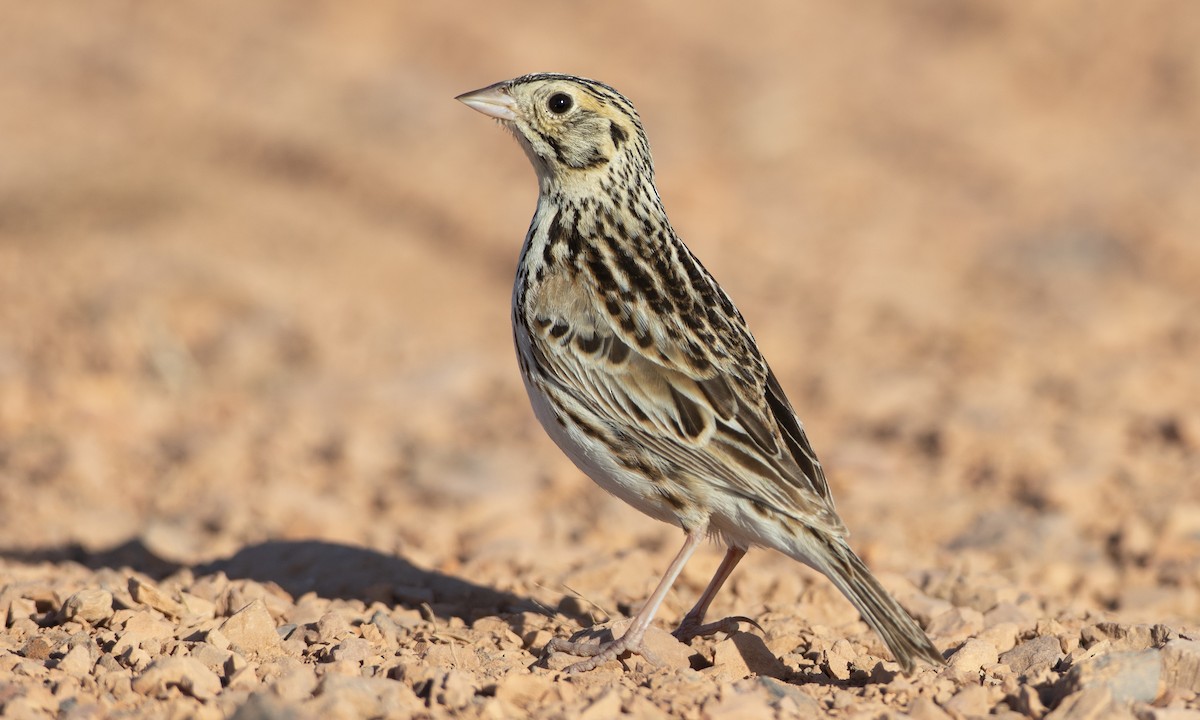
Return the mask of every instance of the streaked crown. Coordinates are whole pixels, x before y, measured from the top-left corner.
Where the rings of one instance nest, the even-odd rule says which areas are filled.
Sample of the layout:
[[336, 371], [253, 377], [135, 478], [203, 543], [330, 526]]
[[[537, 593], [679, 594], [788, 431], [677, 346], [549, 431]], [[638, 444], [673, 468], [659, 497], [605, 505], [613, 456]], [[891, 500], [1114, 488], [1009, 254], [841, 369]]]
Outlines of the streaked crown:
[[613, 88], [593, 80], [562, 74], [540, 73], [522, 76], [461, 95], [456, 98], [480, 112], [498, 119], [516, 135], [543, 179], [567, 180], [571, 176], [611, 171], [614, 165], [632, 164], [635, 171], [648, 177], [652, 176], [652, 165], [641, 122], [632, 104]]

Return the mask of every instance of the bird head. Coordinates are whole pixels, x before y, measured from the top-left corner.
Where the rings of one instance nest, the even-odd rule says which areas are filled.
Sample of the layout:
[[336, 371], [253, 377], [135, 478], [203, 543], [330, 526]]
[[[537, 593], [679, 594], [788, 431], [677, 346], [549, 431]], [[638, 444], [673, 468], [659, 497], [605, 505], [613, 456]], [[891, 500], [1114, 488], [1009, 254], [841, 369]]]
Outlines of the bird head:
[[649, 151], [638, 114], [628, 100], [609, 86], [595, 81], [568, 75], [541, 73], [519, 77], [460, 95], [456, 99], [484, 114], [497, 119], [514, 134], [526, 152], [544, 184], [563, 186], [588, 181], [597, 174], [606, 175], [626, 166], [649, 177], [653, 174]]

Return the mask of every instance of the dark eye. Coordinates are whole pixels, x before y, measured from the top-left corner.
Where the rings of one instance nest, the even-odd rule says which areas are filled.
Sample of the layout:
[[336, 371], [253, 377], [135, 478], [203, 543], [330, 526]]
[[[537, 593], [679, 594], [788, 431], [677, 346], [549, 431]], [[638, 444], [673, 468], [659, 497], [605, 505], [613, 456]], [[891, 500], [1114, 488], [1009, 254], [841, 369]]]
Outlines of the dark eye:
[[568, 95], [564, 93], [557, 93], [549, 97], [548, 106], [551, 111], [556, 114], [562, 114], [570, 110], [573, 104], [572, 98]]

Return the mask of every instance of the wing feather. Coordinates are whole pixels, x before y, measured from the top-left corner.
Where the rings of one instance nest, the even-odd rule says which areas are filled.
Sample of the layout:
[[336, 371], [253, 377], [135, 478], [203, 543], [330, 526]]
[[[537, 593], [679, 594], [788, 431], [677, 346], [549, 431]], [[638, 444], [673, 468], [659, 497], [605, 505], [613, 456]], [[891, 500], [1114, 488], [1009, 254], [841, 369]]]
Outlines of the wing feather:
[[[637, 297], [615, 298], [595, 292], [589, 313], [573, 313], [574, 326], [561, 330], [565, 317], [552, 315], [552, 304], [529, 325], [541, 372], [561, 392], [615, 432], [667, 464], [667, 474], [695, 478], [719, 490], [751, 500], [798, 521], [838, 534], [846, 533], [834, 510], [824, 473], [781, 387], [757, 350], [740, 314], [726, 315], [727, 326], [716, 328], [717, 341], [705, 344], [695, 340], [685, 318], [670, 313], [646, 324], [646, 308], [638, 306]], [[581, 286], [570, 289], [578, 304]]]

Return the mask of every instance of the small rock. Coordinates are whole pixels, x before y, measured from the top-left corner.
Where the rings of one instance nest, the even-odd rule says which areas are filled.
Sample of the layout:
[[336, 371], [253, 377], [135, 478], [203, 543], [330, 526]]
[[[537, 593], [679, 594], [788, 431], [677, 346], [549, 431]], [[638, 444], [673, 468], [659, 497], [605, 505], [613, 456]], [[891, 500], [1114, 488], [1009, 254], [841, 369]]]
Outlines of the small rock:
[[450, 669], [441, 680], [440, 687], [434, 695], [435, 702], [449, 709], [456, 710], [466, 707], [474, 698], [477, 689], [474, 676], [465, 672]]
[[317, 621], [318, 642], [334, 643], [354, 633], [351, 626], [344, 616], [336, 612], [327, 612]]
[[189, 657], [167, 657], [156, 660], [132, 681], [132, 689], [140, 694], [161, 699], [167, 697], [170, 688], [177, 687], [184, 693], [201, 700], [212, 698], [221, 690], [220, 678], [199, 661]]
[[139, 647], [130, 646], [126, 648], [124, 652], [116, 656], [119, 663], [125, 667], [139, 672], [147, 668], [151, 661], [151, 657], [146, 651]]
[[218, 648], [208, 643], [197, 643], [189, 652], [189, 656], [197, 660], [214, 672], [220, 674], [224, 673], [226, 662], [234, 656], [231, 651]]
[[1064, 656], [1058, 639], [1052, 636], [1039, 636], [1019, 644], [1012, 650], [1000, 655], [999, 661], [1010, 666], [1017, 675], [1026, 675], [1041, 667], [1049, 667], [1055, 664]]
[[1114, 720], [1118, 718], [1133, 718], [1130, 713], [1115, 706], [1107, 686], [1098, 686], [1081, 691], [1067, 697], [1051, 712], [1045, 716], [1045, 720]]
[[229, 720], [290, 720], [296, 716], [295, 709], [286, 706], [264, 693], [252, 693], [237, 709]]
[[929, 635], [937, 637], [955, 639], [968, 637], [976, 634], [984, 628], [983, 614], [974, 608], [964, 607], [954, 607], [932, 619], [926, 629]]
[[143, 638], [161, 640], [173, 637], [175, 632], [175, 625], [162, 618], [159, 614], [148, 610], [144, 610], [134, 614], [126, 621], [123, 629], [127, 633], [133, 633]]
[[993, 644], [999, 653], [1007, 652], [1015, 647], [1017, 638], [1018, 626], [1011, 622], [1001, 622], [990, 626], [978, 634], [977, 638]]
[[827, 676], [839, 680], [848, 680], [851, 674], [850, 665], [859, 655], [846, 639], [838, 639], [825, 654], [825, 661], [822, 667]]
[[621, 716], [621, 702], [619, 692], [614, 688], [610, 688], [585, 708], [579, 716], [579, 720], [609, 720]]
[[180, 603], [183, 608], [186, 617], [210, 619], [215, 617], [216, 613], [216, 607], [215, 603], [207, 599], [185, 592], [180, 592]]
[[1037, 689], [1031, 685], [1026, 684], [1020, 686], [1015, 695], [1015, 701], [1014, 710], [1024, 714], [1025, 716], [1037, 718], [1045, 715], [1047, 709], [1042, 701], [1039, 693]]
[[742, 678], [754, 675], [778, 678], [786, 677], [788, 673], [787, 667], [774, 655], [759, 636], [746, 632], [737, 632], [715, 645], [713, 662], [715, 666], [721, 666], [732, 678]]
[[366, 717], [381, 717], [388, 714], [389, 709], [413, 707], [423, 704], [407, 685], [380, 678], [368, 678], [337, 675], [327, 675], [321, 681], [316, 692], [316, 700], [312, 705], [312, 716], [330, 720], [355, 720]]
[[48, 660], [56, 644], [51, 642], [46, 638], [39, 635], [28, 641], [19, 651], [20, 655], [30, 660], [41, 661]]
[[1175, 689], [1189, 691], [1195, 693], [1200, 693], [1200, 641], [1185, 639], [1174, 639], [1165, 644], [1162, 650], [1163, 678], [1167, 685]]
[[953, 609], [953, 605], [944, 599], [938, 598], [920, 592], [916, 592], [904, 599], [904, 607], [911, 615], [923, 625], [927, 625], [932, 619]]
[[130, 594], [135, 601], [157, 610], [167, 616], [177, 618], [182, 617], [185, 613], [184, 607], [178, 602], [174, 600], [154, 585], [144, 581], [134, 576], [129, 578], [128, 587]]
[[967, 686], [956, 694], [943, 706], [953, 715], [964, 717], [987, 716], [991, 706], [988, 689], [979, 685]]
[[1161, 647], [1174, 635], [1173, 631], [1165, 625], [1126, 625], [1110, 622], [1105, 622], [1083, 628], [1080, 635], [1084, 645], [1090, 647], [1101, 642], [1108, 641], [1113, 649], [1121, 651], [1135, 651]]
[[[690, 659], [694, 652], [689, 646], [679, 641], [669, 632], [657, 627], [652, 626], [647, 632], [643, 639], [643, 646], [646, 652], [646, 658], [659, 667], [666, 667], [680, 669], [690, 668]], [[624, 632], [623, 626], [620, 632]]]
[[[314, 668], [310, 665], [294, 662], [283, 668], [279, 674], [270, 685], [271, 691], [277, 696], [287, 701], [300, 702], [312, 697], [318, 683]], [[262, 679], [266, 680], [267, 676], [263, 675]]]
[[1097, 687], [1106, 687], [1115, 702], [1152, 702], [1157, 696], [1162, 670], [1160, 651], [1152, 649], [1134, 653], [1130, 652], [1111, 653], [1087, 660], [1073, 667], [1064, 681], [1068, 694]]
[[983, 619], [985, 628], [990, 628], [1001, 623], [1010, 623], [1019, 627], [1026, 627], [1033, 623], [1034, 617], [1016, 604], [1011, 602], [1001, 602], [984, 613]]
[[113, 616], [113, 596], [109, 591], [98, 588], [87, 588], [70, 595], [64, 603], [59, 613], [60, 622], [73, 621], [82, 622], [94, 625], [102, 622]]
[[260, 599], [252, 602], [239, 610], [222, 623], [218, 628], [229, 640], [231, 649], [246, 654], [272, 655], [279, 652], [280, 641], [275, 624], [264, 602]]
[[768, 677], [760, 677], [757, 684], [766, 690], [767, 694], [772, 698], [772, 704], [780, 707], [784, 704], [791, 706], [794, 712], [791, 716], [782, 711], [778, 714], [783, 717], [795, 716], [808, 717], [815, 717], [820, 715], [823, 709], [820, 703], [805, 693], [796, 686]]
[[952, 720], [951, 716], [940, 707], [929, 697], [924, 694], [915, 698], [910, 704], [907, 711], [909, 716], [914, 720]]
[[206, 643], [220, 649], [226, 650], [230, 648], [230, 641], [227, 636], [218, 629], [214, 628], [205, 633], [204, 637]]
[[533, 707], [539, 705], [545, 696], [553, 690], [554, 682], [549, 674], [515, 673], [503, 679], [496, 687], [495, 696], [515, 706], [522, 707], [528, 706]]
[[972, 638], [962, 645], [949, 659], [948, 663], [950, 667], [961, 672], [977, 672], [985, 665], [997, 663], [998, 655], [996, 646], [990, 642], [977, 638]]
[[77, 645], [66, 653], [58, 662], [56, 668], [68, 674], [80, 676], [88, 674], [95, 664], [87, 647], [83, 645]]
[[37, 615], [37, 610], [36, 603], [33, 599], [25, 597], [15, 597], [11, 599], [6, 617], [6, 623], [10, 628], [20, 620], [28, 620]]
[[370, 643], [365, 639], [354, 637], [348, 637], [329, 650], [329, 657], [334, 661], [345, 661], [360, 664], [367, 658], [374, 654]]

